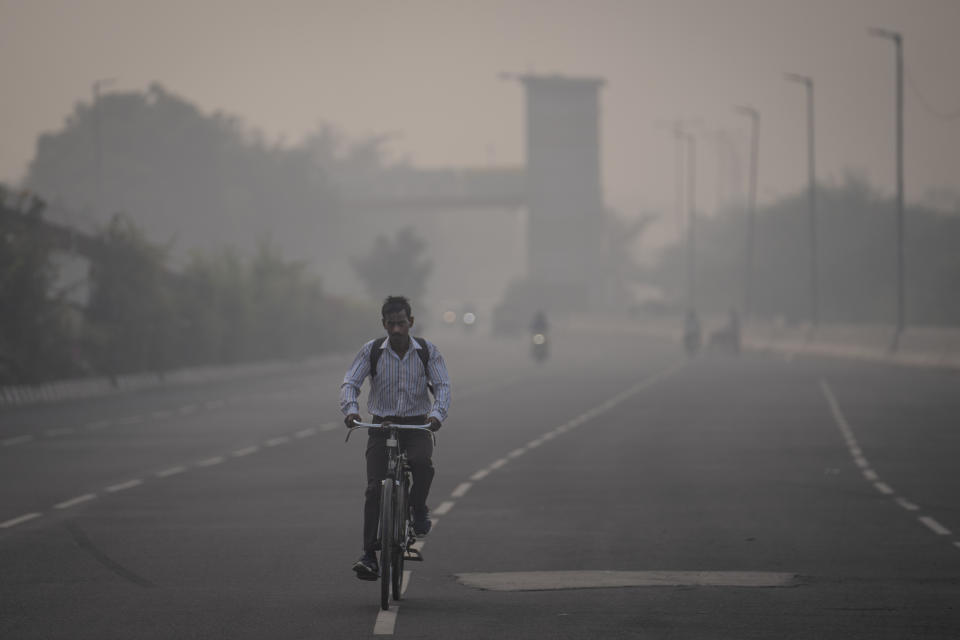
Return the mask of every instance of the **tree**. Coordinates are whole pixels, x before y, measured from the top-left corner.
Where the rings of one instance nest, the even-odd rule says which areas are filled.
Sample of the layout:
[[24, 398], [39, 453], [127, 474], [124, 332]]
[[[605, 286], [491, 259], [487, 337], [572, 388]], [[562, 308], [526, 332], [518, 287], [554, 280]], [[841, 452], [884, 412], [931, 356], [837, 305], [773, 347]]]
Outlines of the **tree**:
[[372, 249], [365, 257], [352, 259], [351, 264], [363, 282], [371, 299], [379, 300], [389, 295], [403, 295], [415, 301], [422, 300], [426, 290], [426, 283], [432, 268], [432, 262], [422, 255], [427, 247], [426, 241], [417, 236], [413, 228], [408, 226], [399, 229], [392, 240], [383, 234], [376, 236]]

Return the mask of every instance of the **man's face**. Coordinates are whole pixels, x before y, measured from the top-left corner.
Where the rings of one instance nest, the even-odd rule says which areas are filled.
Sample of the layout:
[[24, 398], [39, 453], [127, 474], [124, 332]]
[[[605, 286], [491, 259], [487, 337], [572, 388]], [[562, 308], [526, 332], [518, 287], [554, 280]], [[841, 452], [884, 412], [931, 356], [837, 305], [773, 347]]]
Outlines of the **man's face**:
[[409, 330], [413, 326], [414, 318], [407, 316], [406, 311], [402, 310], [401, 311], [390, 313], [382, 320], [383, 325], [389, 336], [391, 345], [395, 348], [404, 348], [408, 346], [409, 342]]

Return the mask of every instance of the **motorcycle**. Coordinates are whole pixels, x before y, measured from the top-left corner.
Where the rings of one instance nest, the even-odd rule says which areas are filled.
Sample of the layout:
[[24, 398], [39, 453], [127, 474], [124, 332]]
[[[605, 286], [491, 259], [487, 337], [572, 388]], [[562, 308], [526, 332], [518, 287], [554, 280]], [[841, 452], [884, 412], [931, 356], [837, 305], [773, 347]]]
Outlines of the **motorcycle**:
[[545, 333], [533, 333], [531, 337], [531, 357], [539, 363], [545, 362], [549, 354], [549, 342]]

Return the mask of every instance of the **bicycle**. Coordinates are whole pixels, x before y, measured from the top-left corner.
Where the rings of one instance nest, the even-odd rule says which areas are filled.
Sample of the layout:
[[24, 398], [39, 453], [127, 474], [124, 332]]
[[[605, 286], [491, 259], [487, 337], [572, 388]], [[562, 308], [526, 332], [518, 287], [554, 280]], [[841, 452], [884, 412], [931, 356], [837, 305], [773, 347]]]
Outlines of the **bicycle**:
[[428, 431], [435, 440], [436, 436], [430, 429], [430, 424], [419, 425], [377, 424], [353, 421], [355, 426], [349, 429], [345, 442], [349, 440], [353, 430], [359, 428], [387, 430], [386, 446], [388, 453], [387, 474], [381, 485], [380, 512], [378, 526], [378, 540], [380, 548], [381, 609], [388, 610], [391, 593], [394, 600], [401, 600], [404, 561], [423, 561], [422, 554], [412, 546], [416, 542], [409, 499], [409, 494], [412, 483], [412, 473], [407, 461], [406, 452], [400, 450], [398, 438], [399, 430], [413, 430]]

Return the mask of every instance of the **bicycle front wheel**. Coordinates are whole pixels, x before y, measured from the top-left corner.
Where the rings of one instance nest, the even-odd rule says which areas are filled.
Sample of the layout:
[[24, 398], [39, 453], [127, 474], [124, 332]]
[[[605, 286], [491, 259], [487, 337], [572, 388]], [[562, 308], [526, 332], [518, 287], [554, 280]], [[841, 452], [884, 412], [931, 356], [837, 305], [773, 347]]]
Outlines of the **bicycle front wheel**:
[[407, 478], [404, 476], [396, 493], [396, 506], [394, 526], [394, 535], [395, 545], [393, 550], [392, 585], [393, 600], [400, 600], [402, 593], [402, 585], [406, 545], [408, 541], [408, 528], [409, 516]]
[[380, 536], [381, 610], [389, 610], [391, 582], [392, 556], [394, 550], [393, 533], [395, 529], [394, 510], [394, 487], [392, 479], [388, 478], [383, 481], [382, 487], [380, 509]]

